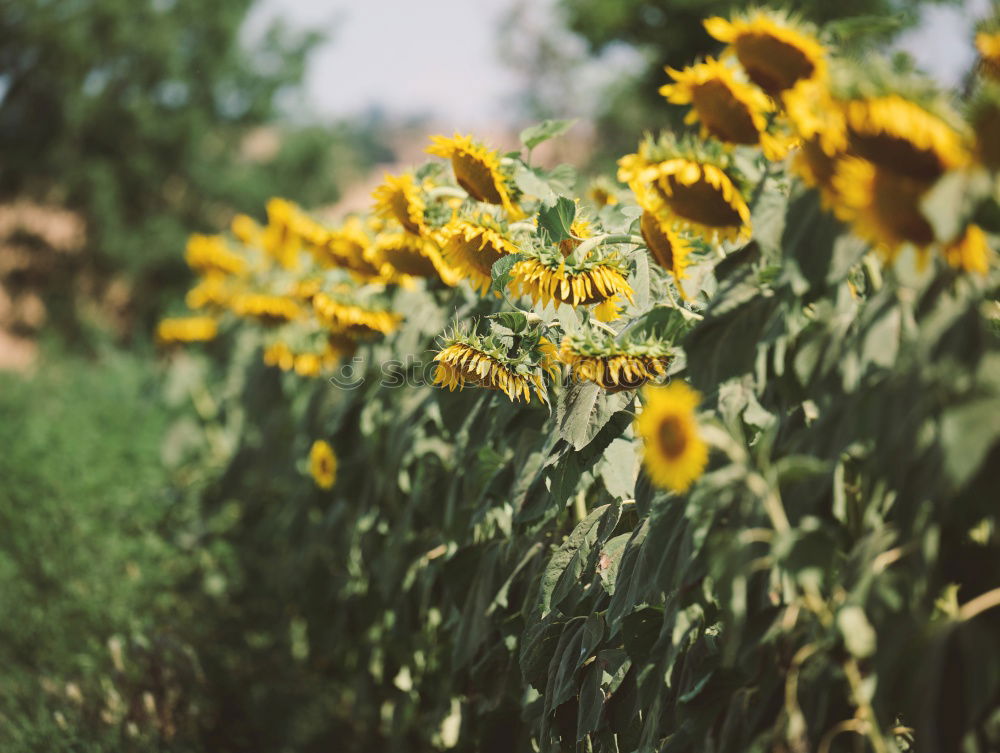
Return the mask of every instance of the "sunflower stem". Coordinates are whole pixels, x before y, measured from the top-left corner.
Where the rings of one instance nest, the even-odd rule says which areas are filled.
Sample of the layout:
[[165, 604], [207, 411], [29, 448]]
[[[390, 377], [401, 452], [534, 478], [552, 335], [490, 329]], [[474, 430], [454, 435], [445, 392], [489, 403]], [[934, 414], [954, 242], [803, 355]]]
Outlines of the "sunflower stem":
[[595, 318], [591, 318], [589, 321], [590, 325], [596, 326], [608, 332], [614, 336], [617, 337], [619, 333], [617, 332], [609, 325]]
[[446, 198], [457, 198], [464, 199], [468, 198], [468, 194], [461, 188], [449, 186], [437, 186], [427, 191], [429, 198], [433, 199]]
[[589, 238], [585, 240], [573, 250], [573, 255], [580, 259], [584, 258], [594, 249], [601, 245], [608, 244], [625, 244], [644, 245], [645, 241], [641, 237], [628, 234], [606, 234]]

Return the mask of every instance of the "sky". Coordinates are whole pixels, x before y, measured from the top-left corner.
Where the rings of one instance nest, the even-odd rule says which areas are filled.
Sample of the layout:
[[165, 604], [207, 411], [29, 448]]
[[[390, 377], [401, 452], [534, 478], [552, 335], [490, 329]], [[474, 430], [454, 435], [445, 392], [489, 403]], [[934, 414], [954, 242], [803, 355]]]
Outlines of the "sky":
[[[459, 131], [508, 125], [517, 118], [515, 104], [520, 78], [501, 60], [496, 30], [518, 2], [530, 3], [532, 14], [549, 12], [554, 0], [279, 0], [258, 0], [244, 31], [250, 39], [278, 16], [296, 28], [319, 28], [328, 32], [329, 38], [314, 54], [307, 71], [304, 98], [316, 118], [352, 116], [377, 106], [389, 115], [426, 115]], [[934, 72], [944, 84], [955, 84], [972, 61], [971, 30], [974, 18], [984, 13], [990, 0], [969, 0], [964, 8], [927, 6], [922, 26], [902, 36], [899, 44], [916, 58], [918, 64]], [[612, 63], [627, 68], [631, 63], [629, 56], [618, 55]]]

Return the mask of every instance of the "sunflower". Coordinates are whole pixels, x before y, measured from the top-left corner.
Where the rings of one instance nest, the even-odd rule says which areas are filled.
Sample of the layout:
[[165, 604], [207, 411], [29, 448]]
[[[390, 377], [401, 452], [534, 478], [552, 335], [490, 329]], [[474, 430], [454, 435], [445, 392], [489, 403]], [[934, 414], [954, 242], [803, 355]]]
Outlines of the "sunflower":
[[650, 381], [665, 376], [671, 360], [670, 348], [656, 339], [645, 343], [617, 342], [609, 333], [588, 332], [563, 338], [558, 359], [570, 366], [574, 377], [582, 381], [592, 381], [610, 392], [636, 389]]
[[895, 94], [884, 96], [854, 99], [844, 104], [850, 152], [900, 175], [926, 181], [933, 181], [946, 171], [964, 165], [968, 157], [961, 135], [941, 118], [918, 104]]
[[794, 132], [801, 141], [813, 141], [828, 157], [847, 150], [847, 128], [843, 110], [839, 103], [835, 101], [825, 83], [810, 81], [801, 84], [785, 93], [782, 98], [783, 111]]
[[593, 233], [590, 224], [586, 219], [578, 218], [572, 221], [569, 232], [571, 236], [558, 242], [558, 247], [561, 253], [564, 257], [568, 257], [586, 239], [592, 237]]
[[230, 225], [230, 229], [235, 238], [247, 247], [254, 247], [262, 244], [263, 231], [260, 225], [251, 217], [241, 213], [234, 216]]
[[980, 62], [980, 68], [984, 74], [1000, 81], [1000, 29], [991, 31], [980, 31], [975, 38], [975, 45], [981, 57]]
[[491, 337], [482, 338], [475, 335], [454, 333], [434, 357], [436, 364], [433, 382], [454, 391], [470, 384], [487, 389], [502, 391], [512, 402], [523, 398], [530, 403], [532, 389], [541, 402], [548, 402], [543, 377], [543, 371], [538, 362], [522, 356], [516, 359], [510, 358], [506, 349]]
[[231, 310], [239, 316], [256, 318], [264, 323], [271, 324], [299, 319], [303, 315], [303, 310], [297, 301], [291, 297], [259, 293], [248, 293], [235, 296], [231, 302]]
[[519, 248], [507, 238], [500, 224], [489, 215], [484, 213], [478, 213], [468, 216], [455, 218], [441, 229], [441, 247], [443, 256], [450, 266], [465, 278], [482, 294], [486, 293], [492, 282], [491, 272], [493, 264], [503, 256], [519, 252]]
[[626, 266], [622, 259], [614, 252], [579, 260], [565, 259], [557, 248], [525, 251], [532, 257], [515, 263], [510, 272], [512, 291], [519, 295], [528, 295], [535, 304], [564, 303], [575, 307], [581, 305], [595, 305], [594, 315], [603, 321], [609, 321], [616, 318], [623, 298], [633, 301], [633, 290], [625, 278]]
[[445, 261], [438, 246], [433, 240], [404, 233], [382, 232], [375, 239], [375, 249], [377, 256], [398, 273], [412, 277], [438, 278], [451, 287], [456, 285], [461, 278], [460, 273]]
[[394, 219], [408, 232], [418, 236], [426, 233], [427, 229], [424, 217], [426, 202], [412, 174], [407, 172], [397, 176], [385, 173], [383, 184], [376, 188], [372, 195], [375, 200], [375, 214], [385, 219]]
[[612, 181], [602, 175], [592, 181], [587, 191], [587, 198], [598, 207], [613, 206], [619, 204], [618, 189]]
[[992, 171], [1000, 171], [1000, 83], [989, 82], [979, 88], [970, 105], [969, 112], [969, 121], [975, 135], [975, 143], [976, 157], [983, 166]]
[[712, 136], [726, 143], [761, 146], [770, 160], [784, 157], [785, 148], [780, 140], [768, 133], [768, 115], [774, 108], [771, 99], [757, 88], [737, 78], [733, 69], [721, 62], [710, 57], [703, 61], [680, 71], [670, 68], [665, 69], [675, 82], [661, 87], [659, 91], [670, 103], [681, 105], [691, 105], [691, 109], [685, 118], [686, 123], [702, 122], [702, 137]]
[[233, 296], [233, 281], [228, 276], [216, 273], [206, 275], [193, 287], [186, 294], [185, 301], [188, 307], [195, 310], [202, 309], [220, 310], [229, 306]]
[[297, 229], [301, 212], [294, 203], [280, 198], [273, 198], [267, 202], [268, 223], [262, 232], [261, 242], [267, 254], [286, 269], [296, 269], [299, 262], [298, 257], [302, 247], [302, 239]]
[[463, 136], [457, 133], [451, 138], [439, 135], [432, 137], [432, 145], [426, 150], [430, 154], [450, 159], [457, 183], [474, 199], [491, 204], [503, 206], [510, 218], [515, 220], [523, 217], [524, 213], [513, 200], [507, 177], [502, 170], [500, 156], [497, 151], [491, 150], [473, 140], [471, 136]]
[[688, 256], [691, 251], [691, 244], [667, 222], [648, 211], [643, 210], [640, 221], [640, 230], [649, 251], [657, 264], [672, 275], [677, 289], [686, 297], [680, 281], [685, 278], [685, 270], [688, 264]]
[[750, 80], [774, 98], [804, 81], [826, 79], [825, 47], [806, 28], [776, 13], [759, 10], [750, 15], [734, 18], [731, 22], [718, 16], [705, 20], [703, 24], [710, 35], [721, 42], [729, 44]]
[[637, 432], [644, 441], [644, 461], [646, 470], [653, 483], [683, 494], [703, 472], [708, 460], [708, 447], [699, 434], [695, 413], [702, 396], [683, 382], [678, 381], [662, 387], [647, 386], [643, 392], [644, 406], [635, 423]]
[[373, 242], [366, 231], [363, 222], [357, 217], [351, 217], [340, 228], [332, 229], [329, 233], [324, 244], [313, 249], [316, 261], [320, 266], [329, 268], [333, 267], [346, 269], [360, 282], [388, 282], [392, 275], [392, 271], [383, 269], [384, 265], [377, 258]]
[[819, 190], [822, 206], [826, 209], [831, 209], [838, 203], [839, 198], [834, 186], [834, 180], [838, 167], [839, 161], [843, 155], [839, 153], [831, 155], [826, 152], [819, 138], [812, 138], [802, 142], [792, 161], [792, 169], [807, 185]]
[[210, 317], [201, 316], [180, 317], [166, 318], [160, 321], [157, 327], [156, 334], [157, 341], [162, 344], [209, 341], [215, 338], [218, 332], [218, 325], [216, 320]]
[[203, 274], [214, 273], [239, 276], [246, 271], [246, 260], [240, 255], [227, 248], [225, 240], [221, 236], [213, 235], [194, 234], [189, 237], [185, 252], [185, 261], [191, 269]]
[[839, 162], [833, 182], [837, 195], [834, 211], [840, 219], [851, 222], [858, 235], [880, 246], [891, 262], [903, 245], [911, 244], [919, 250], [926, 249], [934, 240], [933, 229], [921, 210], [921, 200], [929, 188], [926, 182], [903, 176], [858, 158], [847, 158]]
[[309, 452], [309, 471], [317, 486], [325, 490], [331, 489], [335, 483], [337, 471], [337, 459], [330, 444], [324, 440], [315, 440]]
[[338, 299], [335, 294], [319, 293], [312, 299], [313, 307], [320, 322], [332, 332], [342, 335], [364, 336], [376, 334], [386, 334], [396, 329], [403, 317], [397, 313], [386, 310], [367, 308], [352, 302]]
[[263, 352], [263, 361], [266, 366], [277, 366], [283, 371], [289, 371], [293, 369], [295, 364], [295, 354], [285, 342], [277, 341], [266, 347]]
[[944, 246], [943, 251], [946, 262], [951, 266], [967, 272], [974, 273], [984, 276], [989, 272], [989, 261], [992, 254], [985, 232], [977, 225], [969, 224], [960, 236], [950, 243]]

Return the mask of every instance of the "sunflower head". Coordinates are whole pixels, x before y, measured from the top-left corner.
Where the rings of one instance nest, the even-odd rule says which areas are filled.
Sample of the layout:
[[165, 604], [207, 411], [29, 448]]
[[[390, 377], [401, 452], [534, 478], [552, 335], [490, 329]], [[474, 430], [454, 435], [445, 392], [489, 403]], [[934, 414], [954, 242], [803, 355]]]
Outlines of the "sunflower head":
[[809, 27], [782, 14], [758, 9], [750, 14], [734, 17], [731, 21], [717, 16], [703, 22], [711, 37], [729, 45], [750, 80], [774, 98], [804, 81], [825, 79], [826, 73], [826, 50]]
[[301, 318], [304, 312], [299, 302], [292, 297], [262, 293], [242, 293], [233, 297], [230, 303], [231, 310], [237, 315], [243, 317], [254, 318], [265, 324], [277, 324], [288, 321], [293, 321]]
[[943, 248], [944, 258], [949, 265], [965, 272], [977, 274], [983, 276], [988, 275], [990, 262], [993, 256], [986, 233], [977, 225], [969, 224], [959, 236]]
[[676, 286], [682, 296], [687, 296], [679, 282], [686, 277], [685, 270], [688, 265], [688, 257], [692, 249], [691, 242], [687, 239], [667, 221], [661, 217], [644, 210], [640, 220], [641, 234], [651, 255], [657, 264], [672, 275]]
[[345, 287], [328, 292], [322, 292], [315, 295], [311, 301], [317, 318], [331, 333], [355, 338], [387, 334], [395, 330], [403, 319], [401, 315], [384, 308], [379, 308], [371, 301], [360, 302], [354, 299], [350, 288]]
[[427, 233], [424, 215], [427, 205], [423, 194], [412, 173], [407, 172], [395, 176], [385, 173], [383, 184], [376, 188], [372, 195], [375, 200], [375, 214], [383, 219], [394, 220], [407, 232], [418, 236]]
[[592, 381], [611, 393], [636, 389], [650, 381], [665, 377], [672, 355], [669, 345], [658, 338], [650, 337], [643, 341], [631, 339], [620, 341], [603, 330], [585, 329], [578, 333], [564, 337], [559, 352], [559, 359], [570, 367], [574, 377], [582, 381]]
[[252, 247], [259, 246], [262, 242], [262, 228], [253, 218], [245, 214], [240, 213], [235, 215], [232, 220], [230, 226], [231, 233], [242, 244], [247, 247]]
[[691, 106], [685, 122], [692, 123], [701, 122], [703, 137], [713, 137], [727, 143], [759, 146], [767, 131], [767, 117], [774, 107], [769, 97], [753, 85], [739, 79], [734, 69], [722, 62], [710, 57], [703, 61], [679, 71], [667, 67], [667, 72], [674, 80], [673, 84], [664, 85], [659, 91], [670, 103]]
[[513, 349], [505, 339], [494, 335], [481, 336], [472, 331], [456, 330], [447, 335], [434, 359], [436, 364], [433, 382], [451, 390], [461, 389], [467, 384], [502, 392], [512, 401], [524, 400], [529, 403], [533, 391], [541, 402], [547, 402], [547, 393], [544, 382], [543, 354], [538, 347]]
[[438, 279], [450, 286], [456, 286], [461, 278], [460, 274], [448, 264], [435, 240], [399, 232], [381, 232], [375, 239], [375, 258], [386, 264], [400, 276], [412, 278], [419, 277]]
[[229, 249], [224, 238], [218, 235], [210, 235], [194, 234], [189, 237], [185, 252], [185, 261], [191, 269], [203, 274], [213, 273], [227, 275], [239, 276], [245, 273], [247, 268], [246, 260], [239, 254]]
[[974, 131], [976, 157], [983, 166], [994, 172], [1000, 171], [1000, 82], [987, 82], [978, 88], [969, 106], [969, 122]]
[[627, 183], [644, 210], [702, 236], [708, 243], [717, 239], [744, 240], [750, 236], [750, 210], [744, 198], [741, 177], [732, 166], [730, 158], [718, 142], [711, 141], [702, 143], [687, 139], [677, 140], [665, 133], [657, 142], [648, 139], [641, 144], [638, 154], [628, 156], [619, 161], [619, 179]]
[[856, 158], [846, 158], [839, 161], [833, 183], [836, 194], [835, 212], [840, 219], [851, 222], [857, 234], [879, 246], [889, 261], [894, 260], [899, 250], [908, 243], [919, 250], [925, 249], [935, 240], [933, 228], [922, 212], [921, 202], [929, 187], [924, 181], [903, 176], [864, 160]]
[[201, 278], [186, 294], [185, 301], [188, 307], [195, 310], [204, 309], [219, 311], [228, 307], [235, 293], [235, 287], [234, 280], [229, 276], [216, 273], [210, 273]]
[[613, 206], [619, 204], [618, 188], [613, 181], [604, 176], [599, 176], [590, 183], [587, 192], [587, 198], [600, 209], [606, 206]]
[[636, 420], [636, 429], [644, 444], [644, 466], [653, 483], [679, 493], [684, 493], [703, 472], [708, 460], [708, 446], [700, 435], [695, 412], [701, 400], [700, 394], [683, 382], [677, 381], [665, 386], [648, 386], [643, 390], [644, 403], [642, 411]]
[[302, 213], [294, 203], [280, 198], [272, 198], [267, 205], [268, 223], [263, 232], [261, 242], [267, 254], [286, 269], [296, 269], [299, 262], [299, 254], [302, 248], [302, 237], [299, 231], [302, 217]]
[[332, 448], [329, 443], [324, 440], [315, 440], [309, 452], [309, 471], [317, 486], [325, 490], [331, 489], [335, 483], [338, 463]]
[[523, 250], [526, 259], [515, 263], [510, 273], [512, 291], [516, 294], [529, 296], [535, 304], [564, 303], [574, 307], [582, 305], [595, 305], [594, 314], [603, 321], [614, 320], [624, 299], [633, 302], [633, 291], [626, 278], [628, 270], [626, 262], [615, 250], [596, 250], [585, 258], [564, 257], [558, 246], [540, 246]]
[[503, 256], [520, 252], [519, 247], [509, 238], [504, 224], [485, 212], [472, 212], [457, 216], [442, 228], [440, 233], [442, 254], [448, 265], [471, 283], [474, 288], [485, 294], [492, 283], [491, 271], [493, 264]]
[[978, 25], [974, 43], [980, 57], [979, 64], [979, 69], [985, 77], [1000, 81], [1000, 7], [993, 17], [985, 20]]
[[501, 206], [507, 211], [509, 217], [513, 220], [522, 218], [525, 214], [514, 201], [514, 191], [510, 177], [503, 170], [499, 153], [486, 147], [469, 136], [457, 134], [450, 138], [440, 135], [432, 136], [432, 145], [426, 150], [430, 154], [449, 159], [457, 182], [470, 196], [478, 201]]
[[332, 229], [328, 233], [324, 244], [313, 248], [313, 254], [318, 266], [329, 268], [341, 268], [347, 270], [355, 280], [361, 283], [379, 282], [386, 283], [394, 281], [393, 271], [378, 258], [373, 239], [367, 231], [365, 225], [359, 217], [351, 216], [341, 227]]
[[180, 317], [165, 318], [159, 322], [156, 332], [157, 343], [164, 344], [198, 342], [213, 340], [218, 334], [218, 324], [214, 318], [205, 316], [186, 316]]

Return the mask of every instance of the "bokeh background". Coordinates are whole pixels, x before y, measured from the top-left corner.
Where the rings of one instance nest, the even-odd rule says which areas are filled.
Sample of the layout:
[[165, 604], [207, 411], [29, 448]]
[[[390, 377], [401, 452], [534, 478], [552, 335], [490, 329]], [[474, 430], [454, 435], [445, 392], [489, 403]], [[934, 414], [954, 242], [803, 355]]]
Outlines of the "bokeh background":
[[[642, 132], [677, 124], [677, 113], [656, 94], [665, 65], [679, 65], [717, 49], [700, 27], [701, 19], [745, 4], [726, 0], [429, 0], [421, 4], [398, 0], [0, 0], [0, 553], [0, 750], [333, 750], [330, 742], [356, 734], [325, 686], [326, 669], [295, 661], [295, 621], [283, 613], [283, 593], [305, 587], [321, 601], [322, 582], [303, 585], [277, 540], [232, 534], [233, 507], [213, 494], [213, 480], [179, 473], [171, 455], [186, 414], [203, 408], [176, 400], [151, 336], [156, 320], [180, 305], [191, 279], [181, 254], [189, 232], [218, 232], [239, 211], [262, 219], [266, 199], [281, 195], [332, 218], [366, 207], [383, 172], [419, 160], [429, 133], [474, 132], [497, 146], [513, 145], [519, 128], [546, 117], [580, 119], [542, 158], [589, 166], [589, 174], [609, 170], [615, 156], [632, 150]], [[988, 1], [802, 0], [790, 5], [810, 20], [836, 23], [843, 48], [883, 45], [950, 86], [963, 86], [972, 63], [971, 30]], [[242, 580], [242, 600], [218, 598], [235, 572]]]

